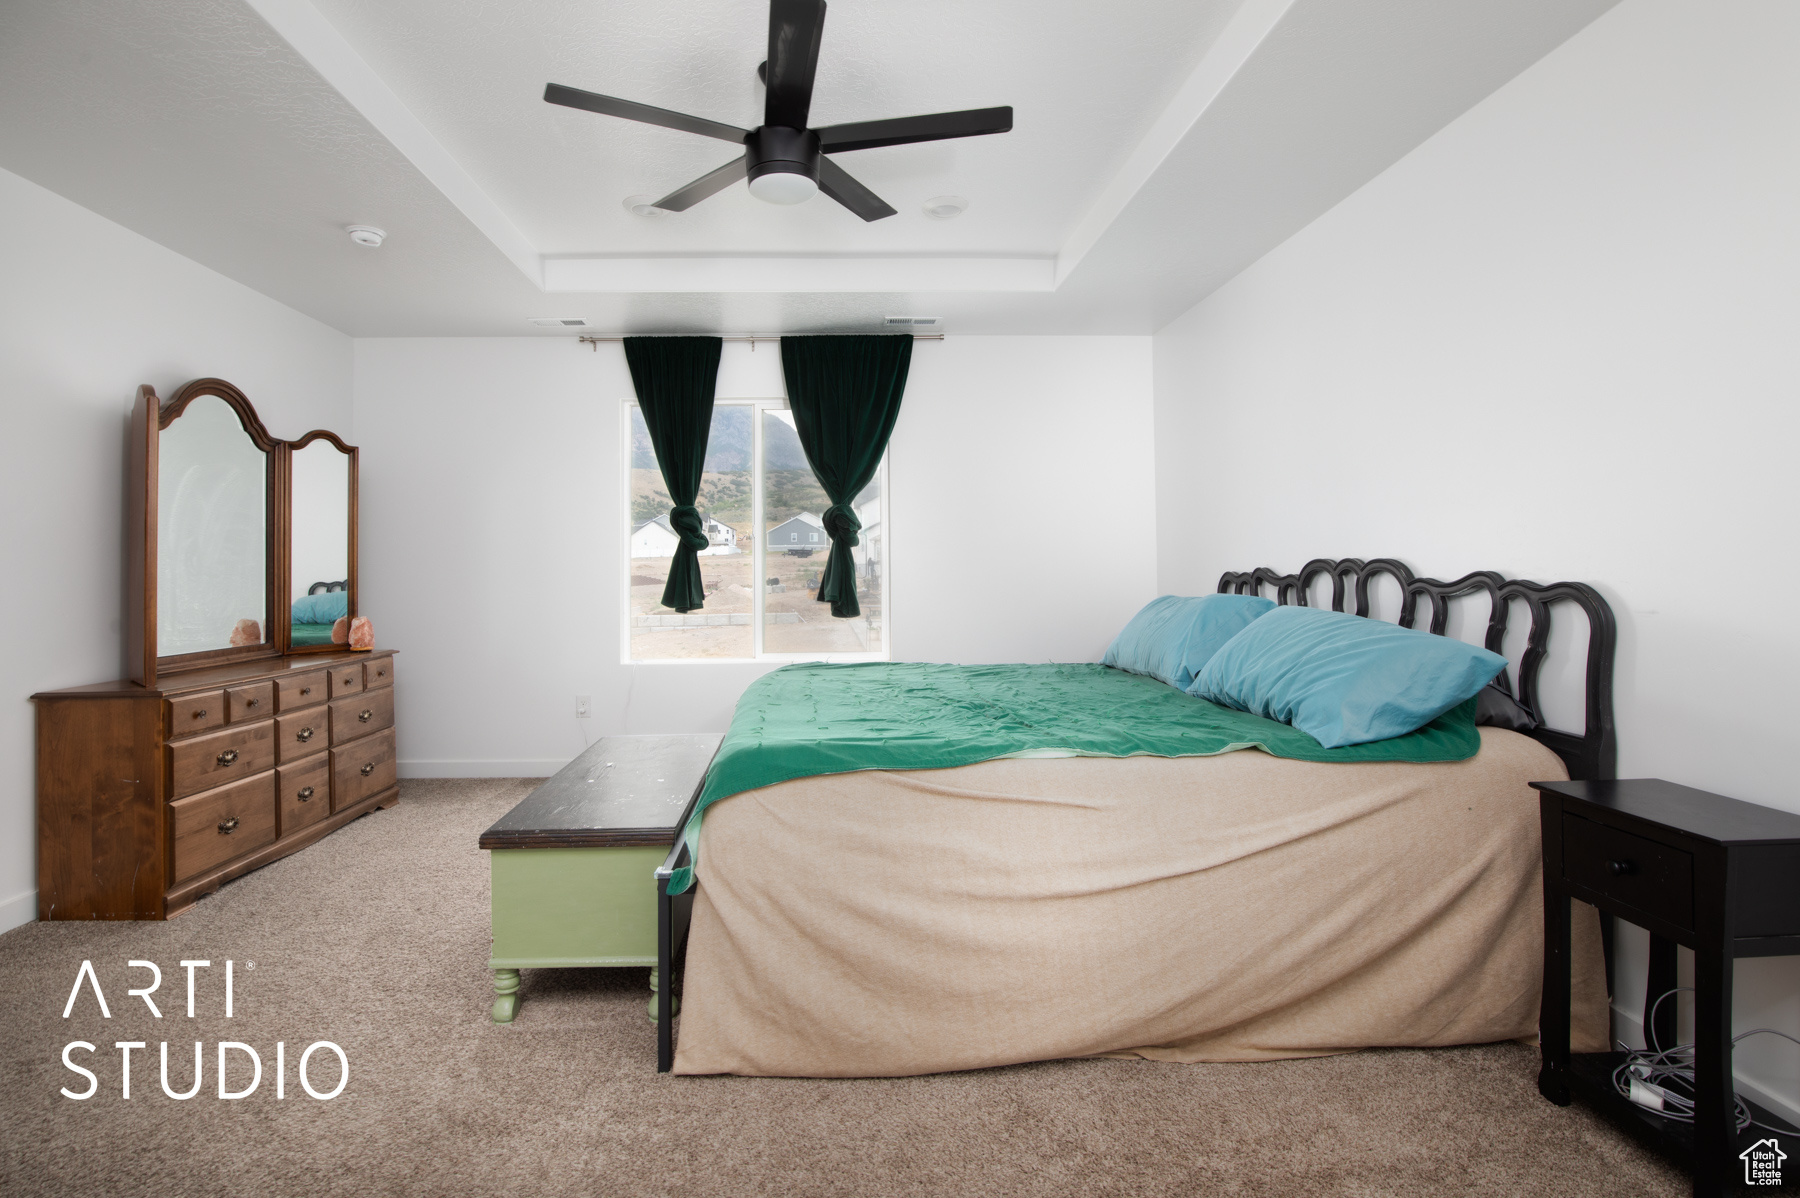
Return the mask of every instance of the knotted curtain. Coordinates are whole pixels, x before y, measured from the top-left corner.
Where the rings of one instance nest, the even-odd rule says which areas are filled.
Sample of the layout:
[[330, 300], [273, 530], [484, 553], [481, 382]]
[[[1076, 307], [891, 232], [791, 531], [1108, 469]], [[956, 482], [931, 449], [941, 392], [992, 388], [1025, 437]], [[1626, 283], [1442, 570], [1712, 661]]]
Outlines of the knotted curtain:
[[846, 618], [860, 615], [852, 548], [858, 544], [861, 521], [851, 504], [877, 471], [901, 406], [913, 345], [911, 334], [782, 337], [781, 352], [787, 392], [799, 440], [815, 476], [832, 502], [821, 519], [831, 543], [828, 561], [821, 577], [817, 600], [830, 603], [833, 617]]
[[710, 545], [696, 502], [702, 477], [722, 345], [719, 337], [626, 337], [624, 347], [638, 401], [659, 467], [673, 505], [668, 521], [679, 539], [671, 564], [662, 599], [663, 605], [683, 613], [703, 607], [704, 592], [697, 554]]

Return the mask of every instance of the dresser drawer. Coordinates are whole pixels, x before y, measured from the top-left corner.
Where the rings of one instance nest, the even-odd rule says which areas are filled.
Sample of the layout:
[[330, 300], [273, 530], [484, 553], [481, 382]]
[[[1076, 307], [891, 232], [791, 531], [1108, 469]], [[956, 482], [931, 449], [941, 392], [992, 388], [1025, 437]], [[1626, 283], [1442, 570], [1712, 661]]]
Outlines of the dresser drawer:
[[170, 798], [177, 799], [270, 769], [275, 763], [276, 753], [274, 720], [265, 720], [258, 723], [240, 725], [226, 730], [173, 742], [167, 746], [170, 762]]
[[364, 690], [370, 690], [381, 687], [392, 687], [394, 678], [394, 662], [391, 657], [364, 663]]
[[276, 719], [277, 763], [283, 765], [319, 753], [329, 744], [329, 708], [321, 707], [281, 716]]
[[339, 745], [393, 726], [393, 690], [381, 689], [335, 702], [330, 705], [331, 717], [331, 744]]
[[164, 700], [165, 725], [168, 738], [174, 739], [221, 727], [226, 723], [227, 713], [225, 695], [223, 689], [192, 694]]
[[271, 771], [176, 801], [170, 805], [173, 823], [174, 873], [177, 882], [191, 878], [213, 867], [273, 842], [276, 838], [275, 774]]
[[396, 782], [395, 741], [393, 730], [388, 729], [331, 751], [333, 786], [332, 802], [334, 811], [342, 810], [393, 786]]
[[275, 685], [271, 680], [228, 689], [226, 695], [229, 718], [232, 723], [243, 723], [271, 717], [275, 712]]
[[308, 759], [279, 767], [276, 772], [281, 835], [287, 836], [330, 814], [330, 762], [328, 753], [321, 752]]
[[286, 712], [324, 703], [328, 697], [328, 672], [321, 670], [277, 679], [277, 712]]
[[1562, 820], [1563, 872], [1566, 879], [1683, 928], [1693, 927], [1693, 861], [1691, 853], [1597, 822], [1565, 813]]
[[348, 665], [341, 665], [333, 668], [330, 674], [329, 688], [331, 698], [335, 699], [342, 696], [360, 693], [363, 689], [363, 664], [359, 662]]

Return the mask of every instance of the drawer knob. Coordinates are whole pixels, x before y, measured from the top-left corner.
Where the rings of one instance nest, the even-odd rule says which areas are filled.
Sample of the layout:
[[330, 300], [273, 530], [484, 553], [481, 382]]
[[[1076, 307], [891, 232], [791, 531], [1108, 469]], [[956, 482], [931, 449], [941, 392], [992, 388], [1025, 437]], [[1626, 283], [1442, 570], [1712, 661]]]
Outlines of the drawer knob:
[[259, 705], [259, 699], [255, 698], [250, 698], [245, 701], [246, 708], [253, 708]]
[[222, 821], [218, 824], [218, 829], [221, 834], [228, 834], [235, 830], [239, 824], [239, 818], [234, 816]]
[[359, 722], [367, 722], [372, 719], [373, 713], [371, 709], [364, 709], [358, 716]]
[[219, 765], [224, 766], [228, 766], [238, 760], [239, 754], [236, 749], [228, 749], [218, 754], [216, 758]]
[[360, 769], [360, 773], [365, 776], [372, 774], [376, 765], [372, 762], [363, 765]]
[[311, 687], [303, 687], [299, 692], [301, 696], [306, 696], [311, 694]]
[[1609, 862], [1609, 870], [1615, 876], [1625, 876], [1636, 873], [1635, 863], [1627, 859], [1616, 859]]
[[206, 717], [208, 713], [206, 709], [198, 709], [192, 713], [192, 718], [197, 719], [202, 719]]
[[301, 742], [309, 741], [315, 734], [315, 730], [310, 727], [302, 729], [296, 733], [296, 739]]
[[378, 678], [385, 677], [385, 670], [379, 670], [375, 673]]
[[314, 787], [308, 786], [299, 790], [296, 795], [297, 799], [302, 802], [310, 800], [314, 793]]

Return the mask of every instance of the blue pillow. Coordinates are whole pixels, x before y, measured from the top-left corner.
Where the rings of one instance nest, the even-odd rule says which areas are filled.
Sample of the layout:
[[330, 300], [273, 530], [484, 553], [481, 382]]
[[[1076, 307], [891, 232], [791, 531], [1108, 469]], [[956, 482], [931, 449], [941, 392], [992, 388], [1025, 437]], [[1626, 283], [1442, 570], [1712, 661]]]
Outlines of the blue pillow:
[[1184, 691], [1215, 652], [1257, 618], [1276, 606], [1271, 600], [1255, 596], [1217, 594], [1200, 597], [1163, 596], [1151, 602], [1135, 616], [1107, 649], [1102, 663], [1129, 672], [1150, 675]]
[[1213, 702], [1290, 724], [1330, 748], [1381, 740], [1411, 733], [1481, 690], [1507, 663], [1502, 656], [1465, 642], [1346, 613], [1285, 605], [1252, 623], [1216, 653], [1186, 692]]
[[303, 624], [332, 624], [338, 619], [347, 615], [348, 603], [348, 591], [336, 591], [305, 595], [294, 601], [291, 610], [292, 622]]

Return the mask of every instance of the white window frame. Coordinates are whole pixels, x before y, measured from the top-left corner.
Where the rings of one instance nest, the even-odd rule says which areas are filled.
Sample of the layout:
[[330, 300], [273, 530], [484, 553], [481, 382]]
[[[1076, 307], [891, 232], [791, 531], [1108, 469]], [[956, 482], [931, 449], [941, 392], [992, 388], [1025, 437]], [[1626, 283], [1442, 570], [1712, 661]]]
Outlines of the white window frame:
[[891, 660], [893, 619], [890, 583], [891, 533], [889, 494], [889, 454], [885, 450], [876, 476], [880, 484], [880, 515], [883, 545], [878, 563], [882, 601], [882, 648], [881, 652], [769, 654], [764, 648], [768, 534], [764, 527], [764, 481], [763, 410], [791, 410], [786, 398], [736, 398], [715, 400], [716, 407], [739, 406], [752, 408], [752, 635], [753, 657], [634, 659], [631, 650], [631, 574], [632, 496], [631, 473], [632, 413], [639, 405], [634, 397], [621, 402], [621, 475], [620, 498], [624, 515], [624, 556], [620, 577], [620, 604], [621, 664], [632, 666], [693, 666], [806, 662], [858, 662]]

